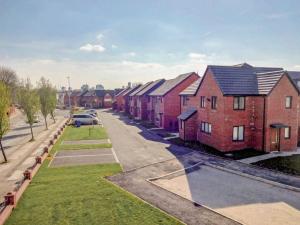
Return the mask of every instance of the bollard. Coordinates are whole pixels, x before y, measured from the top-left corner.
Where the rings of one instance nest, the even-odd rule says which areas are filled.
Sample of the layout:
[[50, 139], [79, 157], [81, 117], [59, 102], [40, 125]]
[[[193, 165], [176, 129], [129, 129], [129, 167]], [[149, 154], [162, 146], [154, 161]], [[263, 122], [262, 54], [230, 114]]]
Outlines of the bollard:
[[29, 170], [25, 170], [25, 172], [23, 174], [25, 179], [27, 180], [31, 180], [31, 172]]
[[49, 151], [48, 152], [48, 147], [46, 145], [43, 149], [44, 153], [48, 153]]
[[15, 193], [9, 192], [4, 196], [5, 200], [5, 205], [15, 205], [16, 201], [16, 198]]
[[54, 139], [57, 139], [57, 134], [55, 134], [54, 137]]
[[41, 164], [42, 163], [42, 159], [41, 156], [37, 156], [36, 158], [36, 162], [37, 164]]
[[53, 145], [54, 143], [53, 139], [52, 141], [51, 139], [49, 142], [49, 145]]

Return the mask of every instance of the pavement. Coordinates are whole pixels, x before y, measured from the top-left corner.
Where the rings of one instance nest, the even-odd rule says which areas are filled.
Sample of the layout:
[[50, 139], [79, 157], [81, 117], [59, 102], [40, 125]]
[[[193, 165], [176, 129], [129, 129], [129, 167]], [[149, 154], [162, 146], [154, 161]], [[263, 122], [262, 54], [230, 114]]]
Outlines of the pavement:
[[[200, 151], [194, 151], [187, 148], [174, 145], [144, 128], [134, 123], [124, 116], [107, 111], [101, 111], [100, 116], [114, 145], [115, 151], [125, 171], [108, 179], [159, 208], [178, 218], [188, 224], [238, 224], [236, 217], [232, 217], [222, 211], [216, 211], [223, 208], [237, 210], [233, 214], [241, 212], [245, 209], [245, 213], [248, 212], [247, 216], [255, 218], [262, 215], [269, 214], [276, 215], [278, 204], [286, 205], [279, 210], [286, 210], [287, 215], [298, 215], [298, 206], [291, 202], [300, 202], [299, 192], [292, 190], [300, 187], [300, 178], [243, 163], [206, 154]], [[151, 178], [162, 177], [172, 173], [176, 174], [178, 170], [184, 171], [178, 182], [174, 182], [169, 188], [157, 186], [147, 180]], [[193, 195], [193, 199], [188, 199], [186, 194], [176, 193], [172, 188], [182, 185], [184, 190], [189, 190]], [[199, 164], [205, 164], [198, 172], [190, 173], [192, 179], [187, 175], [186, 168]], [[207, 202], [197, 198], [203, 195], [209, 197]], [[224, 202], [224, 205], [213, 205], [214, 201]], [[192, 181], [195, 186], [188, 186]], [[287, 219], [284, 224], [289, 224]], [[215, 210], [209, 207], [214, 206]]]
[[299, 155], [300, 153], [300, 148], [297, 148], [296, 151], [285, 152], [281, 152], [275, 151], [277, 152], [271, 152], [271, 153], [258, 156], [248, 158], [240, 160], [239, 161], [244, 163], [251, 164], [256, 162], [273, 158], [278, 157], [283, 157], [295, 155]]
[[29, 142], [31, 135], [27, 124], [23, 121], [24, 117], [20, 113], [20, 115], [13, 118], [12, 125], [12, 130], [4, 137], [6, 137], [3, 142], [9, 163], [0, 163], [0, 203], [2, 200], [2, 198], [7, 192], [12, 191], [18, 181], [23, 177], [23, 173], [27, 168], [32, 166], [35, 162], [35, 157], [41, 154], [45, 141], [48, 143], [50, 137], [52, 137], [54, 131], [61, 127], [66, 120], [63, 115], [63, 112], [59, 112], [56, 119], [58, 120], [54, 123], [49, 119], [49, 129], [45, 131], [45, 127], [42, 123], [35, 126], [34, 131], [35, 137], [35, 141]]

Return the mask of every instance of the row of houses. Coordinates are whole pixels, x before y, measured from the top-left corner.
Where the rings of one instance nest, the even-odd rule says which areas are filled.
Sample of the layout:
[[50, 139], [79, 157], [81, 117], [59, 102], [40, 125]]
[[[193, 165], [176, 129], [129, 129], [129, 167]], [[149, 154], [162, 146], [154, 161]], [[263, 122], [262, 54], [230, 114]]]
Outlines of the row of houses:
[[288, 151], [295, 150], [300, 139], [299, 107], [300, 105], [299, 96], [300, 72], [286, 71], [282, 68], [266, 67], [255, 67], [245, 63], [232, 66], [208, 66], [201, 78], [195, 72], [180, 75], [174, 79], [153, 81], [133, 88], [128, 88], [117, 94], [114, 109], [125, 112], [140, 120], [147, 120], [162, 128], [171, 131], [178, 131], [181, 139], [188, 141], [196, 141], [224, 152], [228, 152], [246, 149], [254, 149], [267, 152], [274, 151]]
[[65, 106], [69, 106], [70, 105], [76, 107], [97, 108], [111, 108], [114, 101], [115, 95], [117, 93], [121, 90], [117, 89], [113, 90], [84, 90], [78, 89], [80, 90], [65, 91], [63, 97], [63, 101]]

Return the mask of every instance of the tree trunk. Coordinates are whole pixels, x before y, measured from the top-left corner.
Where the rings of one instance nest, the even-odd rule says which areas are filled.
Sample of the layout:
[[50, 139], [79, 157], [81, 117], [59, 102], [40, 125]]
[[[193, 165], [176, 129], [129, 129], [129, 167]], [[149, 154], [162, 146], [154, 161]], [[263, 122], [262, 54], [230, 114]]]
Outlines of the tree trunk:
[[44, 117], [45, 124], [46, 128], [46, 130], [48, 130], [47, 117]]
[[56, 120], [54, 114], [51, 114], [52, 120], [53, 118], [54, 123], [56, 123]]
[[29, 141], [34, 141], [34, 136], [33, 131], [32, 124], [30, 124], [30, 127], [32, 139]]
[[2, 145], [2, 140], [0, 140], [0, 145], [3, 156], [5, 162], [7, 162], [7, 158], [5, 153], [4, 150], [3, 146]]

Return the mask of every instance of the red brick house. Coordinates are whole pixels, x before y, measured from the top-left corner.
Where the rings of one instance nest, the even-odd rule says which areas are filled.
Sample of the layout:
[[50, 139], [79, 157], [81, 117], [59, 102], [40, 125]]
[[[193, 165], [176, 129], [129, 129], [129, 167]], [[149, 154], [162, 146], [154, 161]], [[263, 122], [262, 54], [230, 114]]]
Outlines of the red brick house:
[[130, 89], [131, 88], [125, 88], [125, 89], [121, 91], [117, 94], [115, 96], [115, 103], [113, 108], [118, 111], [123, 111], [124, 109], [124, 102], [123, 93], [124, 93]]
[[[180, 108], [181, 104], [180, 103], [180, 98], [179, 93], [181, 92], [196, 80], [200, 77], [194, 72], [183, 74], [173, 79], [167, 80], [160, 86], [149, 94], [150, 98], [151, 96], [150, 102], [151, 106], [154, 113], [154, 122], [156, 126], [163, 128], [170, 131], [174, 131], [178, 130], [178, 122], [177, 118], [181, 111]], [[147, 116], [151, 118], [151, 115]]]
[[182, 112], [178, 118], [180, 125], [179, 131], [181, 139], [188, 140], [196, 140], [202, 143], [215, 148], [223, 152], [227, 152], [251, 148], [268, 152], [273, 151], [286, 151], [293, 150], [297, 147], [298, 135], [298, 102], [299, 90], [286, 71], [281, 68], [255, 67], [246, 64], [232, 66], [208, 66], [204, 74], [203, 78], [192, 85], [187, 89], [180, 93], [181, 98]]
[[80, 106], [88, 108], [108, 108], [112, 107], [112, 103], [114, 98], [115, 93], [114, 90], [90, 90], [81, 95], [80, 102]]
[[129, 99], [130, 101], [129, 95], [141, 86], [142, 85], [138, 85], [136, 86], [131, 88], [127, 88], [119, 93], [116, 97], [117, 106], [117, 110], [119, 111], [123, 111], [127, 113], [131, 112], [130, 111], [130, 105]]
[[[81, 96], [85, 94], [86, 92], [87, 91], [77, 90], [72, 90], [70, 96], [70, 100], [71, 106], [78, 107], [80, 106]], [[69, 106], [69, 92], [67, 91], [65, 96], [64, 97], [64, 104], [65, 106]]]
[[152, 122], [154, 122], [154, 106], [152, 109], [152, 107], [149, 94], [150, 93], [152, 92], [160, 86], [165, 82], [165, 79], [160, 79], [152, 82], [143, 89], [136, 94], [137, 100], [137, 112], [136, 119], [143, 120], [148, 120]]
[[147, 83], [143, 85], [142, 85], [134, 91], [129, 95], [129, 103], [130, 109], [129, 111], [130, 115], [134, 117], [135, 119], [137, 116], [138, 110], [137, 105], [137, 101], [138, 97], [137, 94], [148, 86], [153, 82], [151, 81]]

